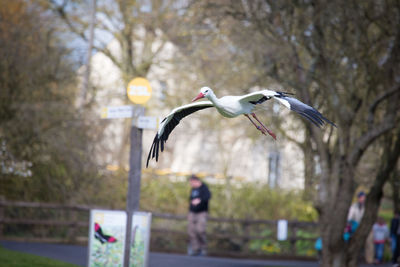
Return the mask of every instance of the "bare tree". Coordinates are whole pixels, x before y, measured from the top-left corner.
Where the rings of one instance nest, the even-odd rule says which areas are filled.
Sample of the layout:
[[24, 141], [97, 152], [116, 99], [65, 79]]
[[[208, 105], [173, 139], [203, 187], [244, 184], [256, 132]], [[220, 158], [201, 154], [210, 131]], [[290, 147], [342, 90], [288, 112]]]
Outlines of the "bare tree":
[[[355, 1], [245, 1], [209, 1], [199, 4], [204, 11], [203, 15], [225, 29], [229, 38], [237, 45], [237, 51], [253, 51], [253, 57], [249, 58], [259, 67], [258, 82], [264, 85], [269, 81], [262, 77], [269, 77], [289, 88], [293, 88], [301, 99], [319, 108], [326, 116], [334, 121], [338, 127], [321, 131], [308, 123], [304, 125], [306, 140], [299, 146], [303, 148], [308, 179], [315, 180], [318, 187], [314, 205], [320, 213], [321, 234], [323, 241], [323, 266], [356, 266], [358, 254], [374, 221], [382, 194], [382, 188], [395, 167], [399, 156], [398, 147], [400, 84], [399, 80], [400, 50], [400, 7], [398, 1], [383, 1], [362, 3]], [[366, 214], [355, 236], [346, 244], [342, 237], [348, 212], [357, 184], [355, 177], [362, 162], [362, 157], [371, 146], [384, 139], [384, 147], [379, 155], [383, 155], [376, 160], [377, 175], [371, 178], [373, 184], [367, 197]], [[322, 172], [317, 177], [312, 171], [317, 163]]]
[[[160, 1], [156, 0], [148, 1], [132, 1], [124, 0], [112, 1], [96, 0], [95, 38], [93, 44], [93, 52], [101, 53], [106, 56], [119, 71], [120, 79], [121, 84], [127, 85], [130, 80], [136, 77], [146, 77], [151, 67], [160, 64], [159, 60], [159, 56], [162, 52], [168, 40], [162, 28], [167, 28], [175, 23], [174, 19], [180, 7], [176, 3], [180, 1]], [[90, 9], [85, 1], [72, 0], [74, 1], [50, 1], [48, 7], [52, 9], [65, 24], [67, 32], [74, 34], [74, 36], [85, 43], [89, 42], [89, 38], [88, 29], [91, 18], [87, 14]], [[127, 161], [130, 126], [130, 122], [126, 122], [123, 128], [122, 136], [123, 140], [118, 149], [117, 156], [119, 165], [123, 166]], [[88, 98], [83, 101], [89, 105], [95, 101], [97, 87], [93, 85], [87, 93]], [[128, 103], [128, 99], [124, 97], [123, 102]], [[116, 43], [116, 46], [110, 46], [110, 43]]]

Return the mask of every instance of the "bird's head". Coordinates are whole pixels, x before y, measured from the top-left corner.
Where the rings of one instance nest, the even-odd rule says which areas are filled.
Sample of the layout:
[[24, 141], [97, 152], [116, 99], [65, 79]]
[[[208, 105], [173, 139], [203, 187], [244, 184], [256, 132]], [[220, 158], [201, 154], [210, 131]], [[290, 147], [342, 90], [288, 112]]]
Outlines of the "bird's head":
[[211, 88], [207, 87], [203, 87], [200, 89], [200, 93], [191, 101], [193, 102], [199, 99], [204, 98], [208, 98], [208, 96], [210, 96], [213, 92]]

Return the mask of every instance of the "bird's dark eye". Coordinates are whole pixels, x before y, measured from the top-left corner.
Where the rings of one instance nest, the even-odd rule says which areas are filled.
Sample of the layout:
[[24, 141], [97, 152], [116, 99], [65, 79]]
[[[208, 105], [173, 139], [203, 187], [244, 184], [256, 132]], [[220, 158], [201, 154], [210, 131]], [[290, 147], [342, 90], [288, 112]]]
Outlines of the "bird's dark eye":
[[204, 92], [207, 93], [209, 91], [207, 90]]

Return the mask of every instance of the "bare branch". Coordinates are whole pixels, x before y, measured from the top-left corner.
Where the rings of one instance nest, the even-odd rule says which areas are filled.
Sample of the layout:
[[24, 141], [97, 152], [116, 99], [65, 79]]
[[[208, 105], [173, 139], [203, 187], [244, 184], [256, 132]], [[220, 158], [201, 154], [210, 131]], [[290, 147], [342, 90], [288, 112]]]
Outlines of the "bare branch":
[[348, 157], [348, 163], [352, 166], [356, 166], [364, 152], [372, 142], [384, 134], [388, 132], [396, 127], [396, 123], [392, 115], [388, 115], [381, 123], [377, 125], [372, 129], [363, 134], [360, 138], [358, 138], [351, 152]]
[[85, 31], [80, 31], [73, 25], [66, 12], [65, 11], [65, 3], [62, 5], [61, 6], [57, 5], [52, 1], [55, 5], [53, 8], [54, 11], [59, 14], [60, 18], [65, 21], [66, 24], [71, 31], [72, 32], [76, 34], [83, 40], [86, 42], [88, 42], [88, 40], [85, 35], [84, 32]]
[[121, 62], [118, 61], [118, 60], [106, 46], [103, 48], [97, 47], [99, 46], [94, 46], [95, 49], [101, 52], [105, 55], [120, 69], [122, 68]]
[[371, 129], [374, 122], [374, 118], [376, 109], [381, 102], [392, 96], [396, 93], [400, 92], [400, 85], [398, 84], [395, 85], [377, 97], [374, 102], [371, 103], [368, 110], [367, 120], [368, 128]]

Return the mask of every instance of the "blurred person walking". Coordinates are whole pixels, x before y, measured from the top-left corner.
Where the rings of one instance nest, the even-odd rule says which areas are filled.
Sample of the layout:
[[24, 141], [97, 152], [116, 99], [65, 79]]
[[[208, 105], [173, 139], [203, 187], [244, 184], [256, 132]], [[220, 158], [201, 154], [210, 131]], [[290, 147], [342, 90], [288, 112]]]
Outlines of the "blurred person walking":
[[399, 220], [400, 215], [398, 211], [396, 212], [395, 212], [394, 216], [391, 221], [390, 226], [390, 230], [391, 246], [392, 256], [395, 252], [397, 241], [397, 229], [399, 228], [399, 224], [400, 218]]
[[192, 175], [189, 180], [191, 188], [188, 219], [188, 233], [190, 240], [188, 254], [192, 256], [207, 256], [206, 228], [207, 220], [208, 216], [209, 202], [211, 195], [207, 185], [203, 182], [196, 176]]
[[[400, 224], [399, 220], [400, 220], [399, 216], [397, 216], [397, 222], [392, 220], [391, 228], [391, 232], [392, 234], [392, 229], [393, 227], [393, 232], [396, 236], [395, 235], [396, 241], [396, 245], [393, 254], [392, 259], [393, 267], [395, 267], [399, 266], [399, 262], [398, 259], [400, 255]], [[396, 219], [396, 216], [395, 217]]]
[[387, 225], [382, 217], [378, 217], [377, 221], [373, 226], [373, 236], [375, 252], [375, 256], [374, 263], [377, 264], [382, 263], [383, 261], [384, 246], [385, 242], [389, 239], [389, 230]]
[[[353, 234], [358, 227], [364, 214], [365, 208], [365, 203], [366, 195], [364, 191], [360, 191], [357, 195], [357, 202], [351, 205], [351, 206], [349, 210], [347, 221], [348, 219], [348, 223], [353, 230]], [[368, 264], [372, 264], [374, 261], [374, 251], [373, 234], [372, 229], [368, 236], [365, 243], [365, 248], [364, 252], [365, 260]]]

